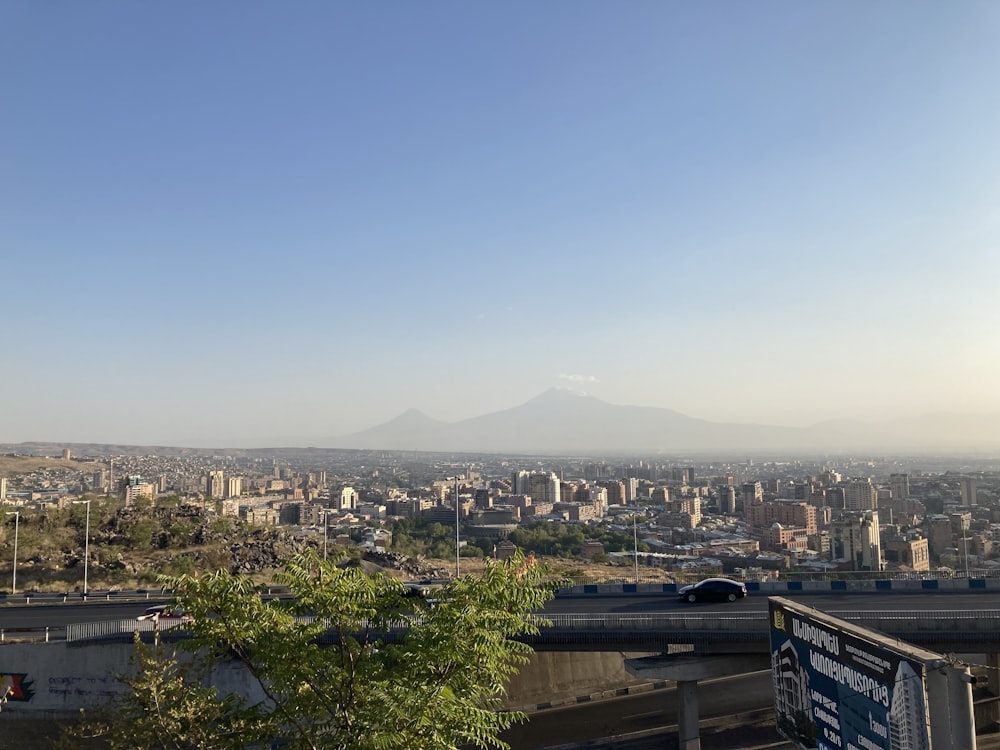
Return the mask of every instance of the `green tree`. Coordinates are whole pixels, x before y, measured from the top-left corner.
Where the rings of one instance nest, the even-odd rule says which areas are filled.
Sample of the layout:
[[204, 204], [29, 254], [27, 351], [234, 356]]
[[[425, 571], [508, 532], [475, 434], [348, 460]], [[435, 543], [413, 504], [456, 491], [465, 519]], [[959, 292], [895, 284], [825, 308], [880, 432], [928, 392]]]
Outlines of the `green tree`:
[[127, 528], [127, 539], [132, 549], [139, 551], [147, 551], [152, 548], [154, 536], [160, 531], [160, 525], [156, 520], [150, 519], [142, 519], [134, 522]]
[[187, 659], [178, 659], [176, 650], [168, 650], [160, 641], [158, 632], [153, 645], [144, 644], [136, 632], [131, 674], [120, 676], [121, 681], [132, 689], [128, 699], [120, 702], [111, 711], [98, 711], [57, 745], [58, 749], [78, 747], [78, 740], [99, 737], [110, 738], [111, 747], [149, 748], [153, 750], [180, 750], [190, 748], [205, 750], [232, 750], [253, 736], [253, 729], [246, 724], [244, 707], [239, 697], [222, 695], [213, 687], [202, 684], [205, 676], [198, 663]]
[[[210, 689], [184, 690], [190, 680], [174, 658], [150, 659], [147, 653], [117, 721], [102, 728], [111, 748], [239, 748], [265, 740], [282, 741], [287, 748], [374, 750], [449, 750], [462, 746], [506, 748], [498, 734], [524, 717], [520, 713], [499, 711], [508, 678], [526, 661], [530, 648], [515, 637], [537, 631], [538, 620], [532, 615], [552, 594], [534, 560], [519, 556], [489, 564], [483, 575], [462, 577], [437, 590], [435, 607], [407, 596], [403, 585], [391, 578], [325, 563], [311, 549], [288, 562], [278, 578], [295, 596], [290, 600], [262, 600], [252, 579], [223, 571], [203, 576], [178, 576], [163, 582], [179, 592], [178, 601], [194, 619], [191, 637], [180, 644], [206, 666], [234, 659], [246, 666], [266, 698], [252, 705], [228, 696], [223, 703]], [[199, 720], [218, 730], [186, 738], [176, 730]]]

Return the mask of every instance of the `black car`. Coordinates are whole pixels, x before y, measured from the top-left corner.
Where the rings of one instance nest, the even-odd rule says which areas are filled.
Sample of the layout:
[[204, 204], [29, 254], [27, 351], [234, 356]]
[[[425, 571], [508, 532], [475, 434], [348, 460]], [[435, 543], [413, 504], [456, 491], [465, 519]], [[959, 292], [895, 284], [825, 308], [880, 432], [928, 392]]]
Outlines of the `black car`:
[[683, 600], [690, 602], [709, 600], [720, 601], [735, 601], [739, 598], [746, 598], [747, 592], [745, 584], [725, 578], [716, 578], [703, 579], [696, 584], [685, 586], [678, 591], [679, 597]]

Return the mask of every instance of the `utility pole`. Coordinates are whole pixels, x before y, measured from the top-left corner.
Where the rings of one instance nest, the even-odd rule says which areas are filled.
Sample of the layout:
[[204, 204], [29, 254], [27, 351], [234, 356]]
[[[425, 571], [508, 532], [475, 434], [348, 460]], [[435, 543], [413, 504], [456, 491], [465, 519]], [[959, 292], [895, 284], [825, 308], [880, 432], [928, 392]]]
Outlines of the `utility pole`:
[[83, 500], [72, 501], [76, 504], [86, 504], [85, 547], [85, 562], [84, 575], [83, 598], [86, 599], [89, 591], [88, 584], [89, 550], [89, 527], [90, 509], [91, 499]]
[[635, 583], [639, 584], [638, 559], [637, 534], [637, 526], [636, 513], [633, 511], [633, 524], [634, 546], [634, 561], [635, 579]]
[[14, 511], [10, 512], [6, 512], [6, 515], [15, 515], [15, 534], [13, 554], [13, 565], [12, 588], [12, 595], [16, 593], [17, 552], [18, 548], [19, 516], [19, 511]]

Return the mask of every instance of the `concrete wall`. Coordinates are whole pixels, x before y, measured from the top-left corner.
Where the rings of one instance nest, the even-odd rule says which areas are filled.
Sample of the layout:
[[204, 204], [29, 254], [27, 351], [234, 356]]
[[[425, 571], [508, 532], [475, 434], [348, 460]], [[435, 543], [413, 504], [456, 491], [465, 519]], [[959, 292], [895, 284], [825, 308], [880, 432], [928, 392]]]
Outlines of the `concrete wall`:
[[[81, 645], [57, 643], [0, 644], [0, 690], [10, 685], [16, 692], [0, 710], [0, 720], [43, 715], [55, 718], [77, 715], [79, 709], [102, 705], [127, 689], [117, 677], [131, 672], [132, 643], [92, 643]], [[511, 681], [508, 687], [507, 707], [529, 709], [538, 704], [554, 704], [574, 701], [579, 697], [640, 686], [648, 682], [628, 675], [624, 667], [624, 658], [645, 655], [619, 652], [544, 652], [532, 654], [529, 661]], [[261, 701], [263, 697], [247, 671], [237, 661], [215, 668], [210, 677], [211, 682], [225, 693], [236, 692]], [[159, 646], [173, 652], [170, 643]]]
[[646, 655], [620, 652], [535, 652], [528, 663], [508, 682], [508, 696], [504, 706], [527, 710], [537, 705], [573, 701], [578, 697], [623, 688], [639, 686], [648, 682], [632, 676], [625, 671], [624, 662], [626, 658]]
[[[77, 714], [79, 709], [101, 705], [126, 689], [117, 676], [129, 673], [133, 648], [132, 643], [110, 643], [78, 645], [59, 642], [32, 644], [0, 644], [0, 691], [12, 686], [14, 691], [0, 713], [1, 718], [15, 718], [19, 715], [43, 712], [54, 717]], [[234, 662], [220, 667], [211, 673], [210, 681], [224, 692], [237, 692], [258, 700], [263, 697], [243, 666]], [[160, 646], [173, 651], [169, 643]]]

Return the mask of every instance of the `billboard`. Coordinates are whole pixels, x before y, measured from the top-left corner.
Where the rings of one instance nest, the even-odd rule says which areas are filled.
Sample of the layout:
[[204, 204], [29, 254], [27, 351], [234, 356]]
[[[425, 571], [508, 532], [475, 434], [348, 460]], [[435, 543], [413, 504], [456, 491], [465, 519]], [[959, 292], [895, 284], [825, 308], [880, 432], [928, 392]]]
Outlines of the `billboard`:
[[771, 661], [778, 732], [800, 747], [824, 750], [929, 750], [931, 746], [928, 720], [927, 667], [938, 655], [885, 637], [785, 599], [771, 597], [769, 609]]

